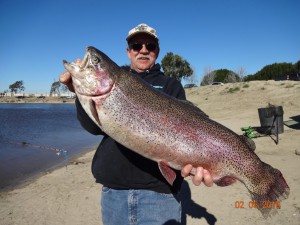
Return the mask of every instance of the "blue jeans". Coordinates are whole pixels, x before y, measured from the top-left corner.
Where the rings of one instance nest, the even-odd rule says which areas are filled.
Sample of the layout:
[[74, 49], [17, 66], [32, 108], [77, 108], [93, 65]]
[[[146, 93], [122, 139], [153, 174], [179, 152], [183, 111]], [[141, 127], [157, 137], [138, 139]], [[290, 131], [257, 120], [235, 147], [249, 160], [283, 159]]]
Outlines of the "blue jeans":
[[102, 220], [104, 225], [145, 225], [143, 224], [152, 225], [162, 225], [181, 224], [181, 203], [177, 200], [173, 194], [163, 194], [147, 190], [117, 190], [105, 187], [103, 187], [102, 190], [101, 206], [102, 214]]

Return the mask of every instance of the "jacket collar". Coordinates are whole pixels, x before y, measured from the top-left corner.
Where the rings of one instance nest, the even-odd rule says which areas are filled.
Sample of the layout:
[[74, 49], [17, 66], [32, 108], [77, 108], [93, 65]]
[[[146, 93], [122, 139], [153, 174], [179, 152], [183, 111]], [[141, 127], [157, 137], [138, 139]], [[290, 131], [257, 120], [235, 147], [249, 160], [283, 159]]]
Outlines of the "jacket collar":
[[140, 73], [130, 68], [130, 66], [125, 66], [121, 67], [123, 68], [128, 71], [129, 71], [134, 74], [141, 75], [139, 76], [144, 76], [150, 74], [162, 73], [161, 72], [160, 70], [161, 68], [160, 64], [156, 63], [158, 64], [156, 64], [148, 70], [147, 70], [144, 72], [140, 72]]

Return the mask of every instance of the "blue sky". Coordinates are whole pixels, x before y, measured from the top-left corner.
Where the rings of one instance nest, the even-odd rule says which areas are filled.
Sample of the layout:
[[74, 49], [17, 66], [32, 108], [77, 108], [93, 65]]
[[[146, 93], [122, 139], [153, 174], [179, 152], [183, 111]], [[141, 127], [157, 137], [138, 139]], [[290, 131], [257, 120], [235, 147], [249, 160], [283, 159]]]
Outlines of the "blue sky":
[[125, 1], [105, 0], [48, 0], [0, 0], [0, 92], [8, 90], [9, 85], [18, 80], [24, 80], [25, 93], [49, 93], [51, 84], [58, 79], [59, 74], [64, 71], [62, 60], [72, 61], [77, 58], [82, 58], [85, 52], [85, 47], [91, 45], [106, 53], [113, 60], [120, 65], [129, 64], [125, 50], [127, 45], [125, 39], [129, 30], [140, 23], [146, 23], [156, 29], [160, 40], [161, 51], [157, 63], [168, 51], [181, 56], [189, 62], [194, 69], [199, 83], [206, 68], [236, 70], [242, 66], [248, 74], [254, 74], [268, 64], [283, 62], [289, 62], [294, 63], [300, 60], [300, 0], [294, 0], [193, 0], [160, 0], [144, 1], [129, 0]]

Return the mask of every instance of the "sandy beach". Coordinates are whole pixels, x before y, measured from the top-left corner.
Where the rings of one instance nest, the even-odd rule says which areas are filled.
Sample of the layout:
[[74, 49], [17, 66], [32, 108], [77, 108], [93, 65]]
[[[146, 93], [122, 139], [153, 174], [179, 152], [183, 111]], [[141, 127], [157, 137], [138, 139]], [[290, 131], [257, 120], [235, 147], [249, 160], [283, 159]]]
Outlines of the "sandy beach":
[[[277, 214], [265, 220], [259, 211], [252, 207], [250, 196], [244, 185], [239, 182], [227, 187], [219, 187], [215, 184], [212, 188], [208, 188], [203, 185], [199, 187], [194, 186], [188, 177], [183, 184], [182, 192], [183, 224], [194, 225], [215, 224], [219, 225], [238, 224], [262, 224], [273, 225], [277, 224], [300, 225], [300, 155], [295, 153], [300, 150], [300, 82], [292, 81], [255, 81], [246, 83], [226, 84], [222, 86], [209, 86], [186, 89], [187, 98], [209, 115], [214, 120], [226, 126], [239, 134], [243, 133], [240, 128], [249, 126], [260, 127], [258, 108], [266, 107], [270, 104], [282, 106], [284, 111], [283, 119], [290, 126], [284, 126], [284, 132], [279, 135], [279, 144], [275, 143], [273, 136], [258, 137], [253, 139], [256, 145], [256, 154], [265, 162], [280, 170], [290, 187], [290, 197], [280, 203], [281, 208], [277, 210]], [[92, 158], [95, 150], [91, 150], [79, 158], [71, 160], [68, 166], [59, 168], [10, 191], [0, 193], [0, 225], [31, 225], [35, 224], [42, 225], [98, 225], [102, 224], [100, 204], [101, 184], [96, 184], [90, 170]]]

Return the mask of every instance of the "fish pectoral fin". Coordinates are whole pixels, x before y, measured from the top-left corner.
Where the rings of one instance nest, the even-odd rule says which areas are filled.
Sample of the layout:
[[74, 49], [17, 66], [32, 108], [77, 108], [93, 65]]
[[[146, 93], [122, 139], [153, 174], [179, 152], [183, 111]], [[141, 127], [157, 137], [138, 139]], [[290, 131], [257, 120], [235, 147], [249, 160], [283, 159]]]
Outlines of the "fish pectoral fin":
[[229, 176], [226, 176], [222, 177], [219, 179], [213, 182], [217, 184], [215, 185], [222, 186], [228, 186], [236, 182], [236, 178]]
[[170, 185], [173, 185], [175, 178], [176, 180], [176, 175], [175, 171], [171, 168], [169, 166], [166, 162], [160, 161], [159, 160], [158, 165], [160, 170], [163, 176], [167, 181]]
[[101, 125], [98, 115], [96, 107], [96, 104], [94, 100], [90, 100], [89, 104], [90, 110], [92, 114], [92, 115], [99, 125]]

